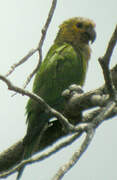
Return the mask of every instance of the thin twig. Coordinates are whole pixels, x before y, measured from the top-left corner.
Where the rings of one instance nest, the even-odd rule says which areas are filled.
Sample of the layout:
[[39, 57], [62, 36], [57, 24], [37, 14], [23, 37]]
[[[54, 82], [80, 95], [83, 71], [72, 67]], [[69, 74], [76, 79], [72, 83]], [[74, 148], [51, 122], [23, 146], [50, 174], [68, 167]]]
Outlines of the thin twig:
[[52, 3], [47, 19], [45, 24], [44, 27], [43, 26], [41, 33], [42, 31], [42, 35], [37, 47], [37, 48], [31, 50], [19, 61], [11, 66], [10, 70], [7, 72], [5, 76], [8, 77], [16, 68], [17, 67], [19, 66], [28, 60], [32, 55], [38, 51], [39, 53], [39, 59], [38, 63], [36, 67], [33, 71], [27, 78], [26, 82], [24, 83], [23, 88], [27, 88], [26, 87], [29, 83], [32, 78], [39, 68], [42, 61], [42, 48], [47, 32], [49, 26], [51, 21], [56, 7], [57, 1], [58, 0], [53, 0]]
[[[102, 112], [102, 108], [98, 108], [100, 109], [97, 109], [87, 113], [88, 114], [85, 114], [82, 120], [82, 121], [86, 123], [91, 122]], [[106, 118], [102, 121], [109, 120], [109, 119], [114, 117], [117, 116], [117, 106], [116, 106], [111, 110], [113, 111], [109, 114], [107, 114], [109, 115], [104, 117]]]
[[94, 136], [94, 131], [93, 129], [89, 129], [91, 130], [87, 131], [85, 139], [80, 147], [73, 155], [71, 159], [61, 167], [60, 168], [53, 178], [51, 179], [54, 180], [58, 180], [62, 179], [62, 178], [69, 170], [70, 169], [75, 165], [82, 155], [86, 150], [88, 147]]
[[26, 82], [24, 83], [23, 88], [25, 89], [27, 85], [28, 85], [32, 78], [40, 67], [42, 60], [42, 48], [46, 35], [47, 31], [51, 21], [56, 7], [57, 1], [58, 0], [53, 0], [49, 13], [45, 24], [42, 30], [42, 35], [39, 43], [37, 49], [39, 53], [39, 58], [38, 63], [36, 67], [32, 72], [27, 78]]
[[102, 108], [100, 112], [92, 121], [92, 122], [94, 126], [94, 128], [95, 128], [101, 124], [106, 118], [112, 114], [113, 110], [116, 106], [116, 102], [113, 100], [112, 102], [111, 99], [109, 103], [108, 101], [108, 105], [107, 103], [106, 107]]
[[112, 97], [113, 99], [114, 93], [114, 88], [111, 76], [111, 74], [109, 70], [109, 66], [111, 57], [115, 46], [117, 42], [117, 25], [114, 32], [115, 33], [113, 33], [108, 45], [105, 55], [101, 58], [99, 58], [99, 62], [102, 68], [105, 81], [108, 92], [111, 98]]
[[17, 67], [25, 62], [36, 52], [37, 52], [38, 48], [37, 48], [30, 50], [20, 61], [12, 65], [10, 69], [6, 74], [5, 76], [8, 77], [16, 68]]

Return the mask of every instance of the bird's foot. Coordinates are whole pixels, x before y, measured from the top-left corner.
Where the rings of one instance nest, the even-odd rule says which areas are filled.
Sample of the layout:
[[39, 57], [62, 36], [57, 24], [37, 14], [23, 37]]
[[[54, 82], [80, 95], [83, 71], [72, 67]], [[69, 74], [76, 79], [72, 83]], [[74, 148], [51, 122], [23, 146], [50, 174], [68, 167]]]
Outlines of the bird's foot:
[[78, 94], [82, 94], [84, 92], [81, 87], [81, 86], [74, 84], [72, 85], [71, 85], [67, 88], [69, 89], [67, 89], [62, 92], [62, 96], [67, 100], [73, 96], [73, 95], [77, 93]]

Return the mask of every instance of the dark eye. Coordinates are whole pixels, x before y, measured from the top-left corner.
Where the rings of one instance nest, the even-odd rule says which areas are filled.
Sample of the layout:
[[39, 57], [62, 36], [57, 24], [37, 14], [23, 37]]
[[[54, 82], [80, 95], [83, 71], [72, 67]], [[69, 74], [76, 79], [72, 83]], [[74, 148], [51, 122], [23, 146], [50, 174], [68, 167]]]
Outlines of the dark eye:
[[77, 28], [82, 28], [83, 26], [83, 24], [82, 23], [78, 23], [76, 24]]

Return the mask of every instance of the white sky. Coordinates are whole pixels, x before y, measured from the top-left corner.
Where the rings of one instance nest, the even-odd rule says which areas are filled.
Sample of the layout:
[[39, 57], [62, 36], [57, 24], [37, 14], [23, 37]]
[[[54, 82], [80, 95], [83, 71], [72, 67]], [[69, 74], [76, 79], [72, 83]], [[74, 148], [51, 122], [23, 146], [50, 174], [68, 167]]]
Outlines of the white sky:
[[[11, 0], [13, 1], [5, 0], [0, 2], [0, 50], [1, 48], [0, 57], [0, 73], [4, 74], [8, 71], [9, 67], [20, 59], [31, 49], [37, 46], [41, 34], [41, 30], [44, 24], [51, 4], [51, 0], [41, 1], [43, 0]], [[96, 42], [92, 46], [92, 56], [88, 72], [86, 83], [84, 87], [85, 91], [97, 88], [104, 83], [101, 69], [98, 63], [98, 57], [103, 56], [110, 38], [117, 22], [117, 0], [84, 0], [80, 1], [76, 0], [58, 0], [58, 2], [54, 17], [50, 26], [43, 49], [43, 54], [44, 56], [52, 43], [58, 29], [58, 25], [64, 20], [76, 16], [81, 16], [90, 18], [94, 20], [96, 24], [97, 38]], [[76, 165], [68, 174], [64, 176], [63, 180], [79, 179], [82, 180], [96, 180], [100, 179], [113, 180], [117, 180], [116, 166], [117, 168], [117, 157], [116, 159], [117, 145], [116, 141], [117, 135], [117, 123], [116, 118], [102, 124], [96, 132], [96, 135], [87, 151]], [[28, 98], [18, 95], [14, 97], [11, 97], [12, 93], [7, 90], [6, 85], [2, 82], [0, 82], [0, 122], [1, 120], [0, 129], [0, 150], [1, 152], [24, 136], [26, 130], [25, 119], [25, 106]], [[30, 180], [34, 179], [45, 180], [50, 180], [60, 165], [61, 165], [68, 160], [73, 151], [78, 148], [80, 142], [84, 139], [80, 139], [73, 145], [48, 159], [40, 163], [31, 166], [26, 169], [22, 177], [22, 180], [26, 179]], [[9, 77], [13, 82], [15, 84], [21, 87], [25, 81], [26, 77], [31, 71], [37, 63], [37, 55], [34, 55], [26, 64], [20, 67]], [[117, 48], [116, 46], [112, 57], [111, 66], [113, 66], [116, 62], [117, 52]], [[16, 174], [9, 177], [8, 180], [15, 180]], [[27, 89], [31, 90], [31, 83]]]

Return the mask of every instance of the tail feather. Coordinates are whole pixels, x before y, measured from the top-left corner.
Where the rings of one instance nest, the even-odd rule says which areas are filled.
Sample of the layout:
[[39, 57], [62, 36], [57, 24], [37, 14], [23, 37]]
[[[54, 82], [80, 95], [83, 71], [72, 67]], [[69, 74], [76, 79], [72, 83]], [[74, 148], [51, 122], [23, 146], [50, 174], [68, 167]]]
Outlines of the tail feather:
[[[22, 160], [24, 159], [28, 159], [29, 158], [37, 151], [40, 144], [41, 139], [43, 135], [43, 134], [48, 127], [48, 122], [49, 116], [45, 113], [41, 113], [39, 117], [37, 115], [36, 117], [34, 116], [36, 119], [33, 119], [33, 121], [28, 120], [30, 121], [28, 122], [32, 122], [31, 125], [28, 126], [27, 133], [23, 140], [24, 150], [24, 151], [23, 155]], [[24, 170], [25, 166], [22, 166], [18, 171], [18, 176], [17, 174], [16, 180], [20, 180]], [[38, 121], [38, 117], [39, 119], [39, 124]]]

